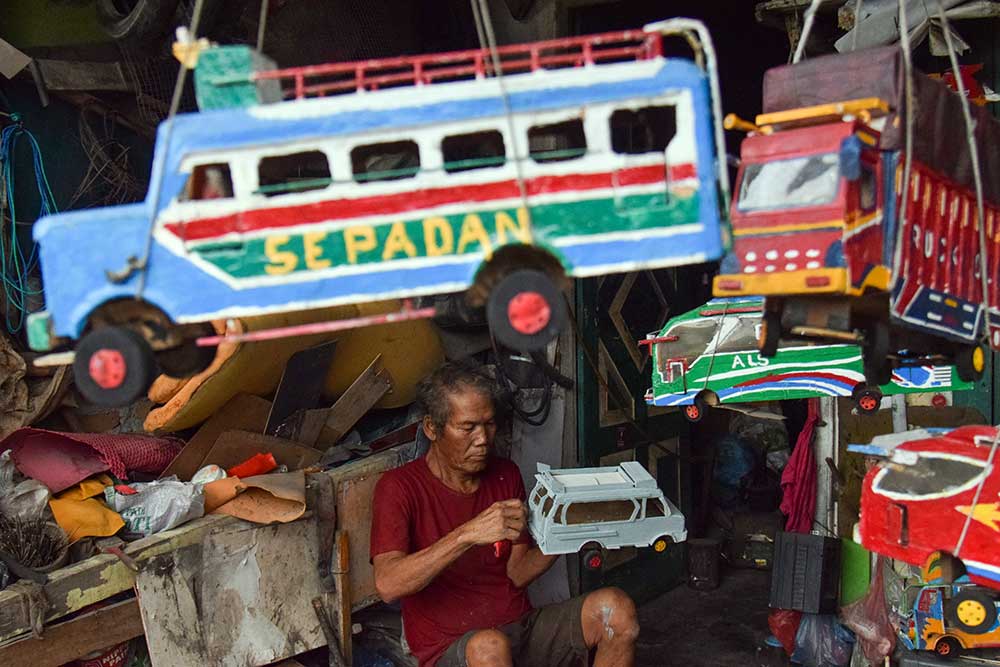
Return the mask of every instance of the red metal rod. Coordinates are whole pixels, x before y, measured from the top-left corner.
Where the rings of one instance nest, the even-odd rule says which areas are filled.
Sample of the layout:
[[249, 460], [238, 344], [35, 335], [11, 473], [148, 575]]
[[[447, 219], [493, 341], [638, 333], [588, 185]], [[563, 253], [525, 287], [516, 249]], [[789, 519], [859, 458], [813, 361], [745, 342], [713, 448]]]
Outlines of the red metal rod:
[[671, 335], [667, 336], [638, 340], [637, 343], [640, 346], [651, 346], [657, 343], [666, 342], [674, 342], [679, 340], [679, 337], [675, 335]]
[[209, 336], [196, 339], [196, 344], [201, 347], [218, 345], [222, 343], [255, 342], [297, 336], [318, 334], [389, 323], [431, 318], [435, 316], [437, 310], [433, 307], [417, 309], [404, 309], [398, 312], [347, 319], [277, 328], [250, 332], [242, 334]]

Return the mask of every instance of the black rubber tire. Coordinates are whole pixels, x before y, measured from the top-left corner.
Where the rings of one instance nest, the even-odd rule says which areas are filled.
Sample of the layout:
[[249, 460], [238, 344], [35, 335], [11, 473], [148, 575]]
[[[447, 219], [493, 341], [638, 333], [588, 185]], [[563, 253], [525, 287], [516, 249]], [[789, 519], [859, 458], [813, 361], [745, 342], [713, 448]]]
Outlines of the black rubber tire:
[[[148, 344], [138, 333], [122, 327], [111, 326], [93, 330], [84, 336], [77, 346], [73, 363], [74, 381], [79, 391], [88, 402], [101, 407], [119, 407], [129, 405], [146, 393], [154, 377], [155, 365], [153, 354]], [[121, 385], [112, 389], [101, 388], [91, 377], [89, 371], [90, 357], [100, 349], [113, 349], [121, 353], [125, 361], [127, 371]]]
[[177, 347], [156, 352], [154, 356], [161, 372], [171, 377], [182, 378], [193, 376], [203, 371], [210, 366], [215, 358], [217, 350], [217, 346], [202, 347], [196, 346], [195, 341], [190, 340]]
[[[859, 383], [854, 389], [852, 393], [852, 398], [860, 414], [874, 414], [878, 412], [883, 394], [879, 389], [871, 387], [865, 383]], [[874, 407], [871, 407], [871, 402], [867, 399], [874, 399]]]
[[708, 403], [703, 395], [705, 390], [694, 397], [693, 404], [682, 406], [682, 413], [687, 421], [694, 423], [700, 422], [704, 418], [709, 407]]
[[758, 343], [761, 356], [770, 358], [775, 356], [777, 352], [781, 335], [781, 313], [773, 311], [765, 310], [762, 316], [762, 324], [761, 335]]
[[866, 338], [863, 348], [863, 357], [864, 371], [867, 382], [870, 386], [880, 386], [889, 382], [892, 377], [892, 367], [888, 359], [890, 348], [890, 342], [888, 325], [883, 322], [876, 322], [866, 331]]
[[[509, 349], [521, 352], [531, 352], [544, 349], [549, 343], [557, 337], [568, 321], [564, 296], [553, 281], [543, 272], [529, 269], [521, 269], [510, 273], [500, 280], [491, 291], [486, 306], [487, 320], [491, 331], [496, 340]], [[536, 292], [544, 298], [550, 310], [549, 320], [545, 326], [534, 334], [527, 334], [517, 331], [509, 321], [508, 308], [512, 300], [521, 292]]]
[[[975, 635], [984, 634], [991, 630], [997, 619], [997, 612], [994, 599], [990, 595], [980, 591], [967, 589], [961, 591], [947, 602], [945, 606], [945, 618], [950, 624], [966, 633]], [[970, 625], [962, 621], [958, 615], [958, 606], [966, 600], [975, 602], [983, 606], [985, 613], [983, 621], [977, 625]]]
[[985, 359], [986, 350], [984, 350], [979, 346], [966, 346], [961, 348], [956, 352], [954, 361], [957, 373], [960, 379], [965, 382], [975, 382], [981, 379], [983, 374], [983, 368], [975, 369], [974, 357], [978, 351], [983, 354]]
[[[603, 555], [602, 550], [598, 547], [585, 547], [580, 553], [582, 567], [586, 570], [592, 572], [599, 572], [603, 570]], [[595, 568], [590, 565], [590, 562], [595, 556], [600, 558], [601, 565]]]
[[105, 33], [117, 42], [132, 46], [137, 46], [166, 34], [172, 26], [179, 0], [96, 0], [96, 9], [99, 22]]
[[945, 659], [952, 659], [960, 656], [962, 649], [960, 644], [955, 638], [948, 636], [944, 636], [939, 639], [935, 646], [935, 652], [938, 657]]

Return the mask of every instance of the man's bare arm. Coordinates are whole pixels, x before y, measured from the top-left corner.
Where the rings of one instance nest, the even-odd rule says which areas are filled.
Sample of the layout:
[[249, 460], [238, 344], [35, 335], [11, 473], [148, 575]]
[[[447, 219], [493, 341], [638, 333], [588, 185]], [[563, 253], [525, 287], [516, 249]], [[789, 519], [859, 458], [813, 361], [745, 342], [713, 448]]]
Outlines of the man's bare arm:
[[405, 554], [400, 551], [387, 552], [373, 557], [375, 588], [380, 598], [387, 603], [420, 591], [424, 588], [447, 567], [473, 546], [489, 544], [503, 540], [516, 540], [526, 526], [523, 505], [519, 499], [496, 502], [475, 518], [457, 528], [428, 547], [412, 554]]
[[511, 555], [507, 567], [507, 574], [516, 587], [524, 588], [547, 571], [559, 556], [555, 555], [544, 555], [537, 546], [530, 546], [526, 544], [517, 544], [512, 546]]

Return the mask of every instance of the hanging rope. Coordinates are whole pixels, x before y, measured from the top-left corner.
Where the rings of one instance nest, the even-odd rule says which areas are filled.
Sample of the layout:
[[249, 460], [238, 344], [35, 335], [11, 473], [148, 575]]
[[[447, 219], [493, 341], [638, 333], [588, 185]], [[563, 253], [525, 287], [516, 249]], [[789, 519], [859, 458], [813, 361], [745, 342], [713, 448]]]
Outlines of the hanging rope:
[[[166, 163], [174, 127], [174, 119], [179, 108], [187, 75], [187, 67], [183, 61], [179, 67], [163, 135], [162, 148], [157, 152], [159, 157], [152, 169], [150, 201], [153, 205], [149, 211], [150, 217], [143, 257], [135, 265], [139, 272], [139, 278], [136, 295], [136, 299], [141, 299], [146, 285], [149, 260], [152, 250], [156, 218], [158, 214], [162, 192], [162, 187], [165, 176]], [[195, 0], [190, 31], [190, 39], [196, 42], [198, 28], [203, 7], [205, 0]]]
[[803, 27], [792, 61], [793, 64], [800, 61], [804, 53], [805, 45], [811, 32], [816, 12], [823, 0], [812, 0], [805, 13]]
[[29, 305], [28, 298], [41, 295], [41, 290], [32, 288], [30, 284], [32, 273], [38, 262], [37, 245], [31, 240], [28, 256], [24, 255], [18, 235], [18, 227], [30, 227], [34, 222], [19, 222], [15, 199], [15, 159], [18, 140], [24, 137], [28, 140], [32, 154], [32, 163], [40, 204], [38, 215], [33, 220], [58, 211], [46, 174], [39, 144], [31, 132], [24, 128], [16, 114], [10, 114], [16, 122], [3, 128], [0, 132], [0, 170], [3, 174], [3, 198], [9, 210], [9, 235], [0, 234], [0, 269], [7, 306], [5, 313], [5, 322], [9, 332], [16, 333], [22, 329]]
[[[975, 123], [970, 112], [970, 102], [963, 82], [947, 16], [944, 8], [938, 0], [938, 10], [950, 62], [961, 101], [967, 141], [971, 159], [976, 196], [976, 222], [978, 227], [980, 247], [979, 258], [981, 281], [983, 315], [986, 320], [984, 332], [988, 331], [989, 312], [987, 242], [985, 223], [985, 206], [978, 150], [975, 138]], [[983, 490], [988, 473], [986, 473], [978, 485], [960, 535], [954, 551], [955, 557], [959, 557]], [[998, 428], [993, 438], [987, 461], [986, 470], [991, 471], [1000, 440], [1000, 428]]]
[[261, 2], [258, 26], [258, 30], [256, 46], [256, 50], [259, 52], [263, 52], [263, 44], [266, 31], [267, 18], [268, 12], [269, 0], [262, 0]]
[[[527, 223], [530, 230], [532, 224], [532, 218], [527, 193], [523, 170], [522, 157], [519, 153], [519, 143], [514, 120], [513, 111], [504, 77], [488, 5], [486, 0], [472, 0], [474, 16], [477, 20], [477, 32], [481, 38], [485, 36], [498, 86], [500, 90], [512, 146], [512, 153], [514, 161], [521, 205], [527, 217]], [[478, 29], [480, 20], [482, 24], [482, 30]]]
[[861, 13], [863, 0], [856, 0], [854, 15], [855, 13], [855, 21], [852, 38], [852, 52], [857, 50], [858, 35], [860, 31]]

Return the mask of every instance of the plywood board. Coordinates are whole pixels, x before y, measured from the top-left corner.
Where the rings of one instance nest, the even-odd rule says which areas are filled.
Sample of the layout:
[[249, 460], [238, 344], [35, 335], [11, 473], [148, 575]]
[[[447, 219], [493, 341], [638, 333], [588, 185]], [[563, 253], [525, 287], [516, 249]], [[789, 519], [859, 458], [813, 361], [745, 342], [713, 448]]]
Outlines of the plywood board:
[[310, 600], [322, 592], [318, 573], [317, 525], [314, 519], [270, 526], [257, 526], [241, 522], [207, 536], [204, 542], [158, 557], [136, 577], [136, 585], [147, 632], [147, 641], [154, 667], [200, 667], [207, 664], [229, 667], [264, 665], [325, 645], [325, 640]]
[[279, 465], [286, 465], [289, 470], [299, 470], [319, 462], [322, 452], [287, 440], [245, 431], [235, 430], [222, 433], [206, 456], [206, 463], [213, 463], [225, 469], [232, 467], [259, 453], [271, 453]]

